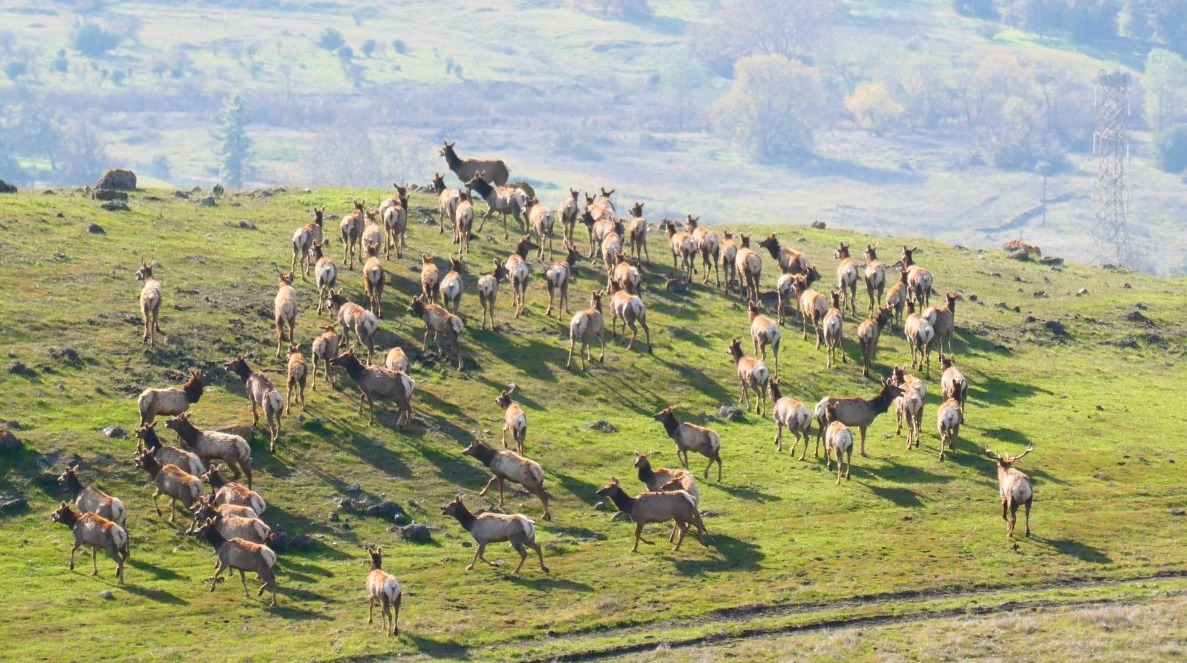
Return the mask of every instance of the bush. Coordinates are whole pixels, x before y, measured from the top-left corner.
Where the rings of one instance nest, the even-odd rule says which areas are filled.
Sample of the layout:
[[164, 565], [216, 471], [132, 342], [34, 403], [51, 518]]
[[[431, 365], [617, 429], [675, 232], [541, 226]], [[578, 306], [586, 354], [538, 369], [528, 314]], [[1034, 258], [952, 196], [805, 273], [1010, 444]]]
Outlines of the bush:
[[326, 28], [322, 33], [319, 39], [318, 46], [326, 50], [336, 51], [345, 45], [346, 41], [341, 32], [333, 28]]
[[1155, 162], [1158, 168], [1166, 172], [1177, 173], [1187, 170], [1187, 124], [1179, 124], [1170, 127], [1157, 135], [1154, 142]]
[[101, 58], [120, 43], [120, 37], [116, 34], [108, 31], [99, 25], [92, 23], [83, 23], [76, 26], [72, 32], [70, 43], [72, 47], [87, 57], [94, 58]]

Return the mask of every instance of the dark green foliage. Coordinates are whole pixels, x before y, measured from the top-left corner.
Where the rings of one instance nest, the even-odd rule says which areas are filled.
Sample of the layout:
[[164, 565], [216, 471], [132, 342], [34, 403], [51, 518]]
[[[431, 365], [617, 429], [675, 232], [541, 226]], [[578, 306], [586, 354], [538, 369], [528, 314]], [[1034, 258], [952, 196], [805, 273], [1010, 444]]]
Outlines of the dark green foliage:
[[119, 45], [120, 37], [116, 34], [107, 30], [95, 23], [81, 23], [73, 30], [70, 43], [72, 47], [88, 58], [102, 58], [110, 51]]
[[346, 41], [343, 35], [337, 30], [333, 28], [326, 28], [320, 36], [318, 44], [320, 48], [331, 51], [336, 51], [345, 45]]
[[1154, 142], [1155, 164], [1164, 171], [1175, 173], [1187, 170], [1187, 124], [1179, 124], [1170, 127], [1158, 134]]

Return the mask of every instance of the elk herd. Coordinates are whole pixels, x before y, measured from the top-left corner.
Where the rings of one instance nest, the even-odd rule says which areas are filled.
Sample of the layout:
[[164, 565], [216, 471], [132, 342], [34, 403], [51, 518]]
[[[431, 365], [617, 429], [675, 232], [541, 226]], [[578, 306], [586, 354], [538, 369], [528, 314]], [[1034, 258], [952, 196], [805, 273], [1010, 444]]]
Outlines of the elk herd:
[[[494, 212], [501, 216], [505, 236], [518, 235], [510, 252], [476, 279], [482, 330], [500, 331], [494, 317], [500, 287], [510, 285], [512, 316], [523, 316], [535, 260], [542, 263], [547, 315], [569, 315], [567, 369], [577, 351], [581, 372], [594, 360], [605, 362], [605, 296], [615, 337], [620, 323], [628, 352], [642, 330], [648, 354], [654, 351], [647, 315], [645, 276], [665, 268], [650, 261], [648, 231], [666, 234], [676, 280], [690, 285], [699, 267], [702, 286], [739, 299], [746, 311], [753, 355], [746, 356], [741, 335], [722, 348], [734, 365], [741, 405], [775, 421], [775, 449], [782, 453], [784, 428], [792, 437], [791, 456], [802, 442], [804, 460], [815, 423], [815, 457], [823, 440], [826, 466], [837, 465], [837, 484], [851, 476], [854, 447], [864, 458], [868, 428], [893, 406], [900, 436], [905, 424], [907, 449], [919, 446], [933, 352], [938, 351], [942, 400], [936, 418], [941, 460], [954, 451], [967, 413], [969, 381], [956, 365], [953, 344], [958, 293], [946, 293], [944, 306], [931, 306], [933, 274], [915, 261], [919, 247], [903, 246], [900, 260], [890, 266], [878, 259], [876, 244], [866, 245], [859, 265], [846, 241], [836, 246], [836, 288], [818, 290], [824, 268], [771, 234], [752, 245], [752, 235], [703, 224], [698, 216], [649, 224], [638, 201], [620, 218], [611, 188], [593, 195], [569, 188], [554, 212], [525, 187], [508, 183], [509, 172], [503, 161], [462, 160], [448, 141], [440, 152], [465, 188], [451, 190], [440, 173], [433, 179], [439, 234], [449, 225], [460, 254], [450, 257], [448, 271], [429, 253], [420, 254], [418, 291], [404, 310], [425, 325], [421, 353], [427, 353], [431, 335], [438, 353], [463, 372], [464, 297], [471, 238]], [[396, 184], [396, 194], [371, 211], [362, 199], [340, 220], [341, 262], [325, 254], [324, 206], [292, 234], [290, 271], [279, 273], [273, 311], [277, 359], [287, 347], [286, 397], [275, 381], [239, 355], [224, 367], [241, 381], [256, 427], [263, 416], [273, 454], [282, 440], [282, 419], [295, 404], [304, 408], [306, 379], [316, 394], [319, 363], [323, 382], [337, 389], [336, 368], [348, 375], [374, 424], [376, 399], [395, 404], [398, 430], [412, 424], [415, 382], [405, 348], [381, 350], [382, 364], [375, 364], [385, 294], [411, 290], [397, 287], [384, 261], [400, 260], [408, 248], [409, 188]], [[193, 517], [187, 533], [210, 544], [217, 560], [212, 592], [223, 570], [238, 570], [247, 595], [247, 571], [256, 574], [276, 605], [276, 554], [269, 546], [276, 536], [262, 519], [267, 503], [253, 488], [252, 447], [242, 435], [199, 427], [191, 411], [215, 380], [199, 370], [178, 387], [146, 389], [140, 396], [137, 465], [147, 473], [157, 514], [165, 516], [157, 499], [167, 496], [171, 523], [178, 503]], [[722, 481], [722, 439], [714, 429], [679, 420], [673, 405], [653, 416], [675, 445], [679, 468], [652, 467], [654, 453], [635, 453], [633, 465], [645, 490], [631, 497], [616, 476], [597, 492], [636, 522], [632, 553], [637, 551], [647, 523], [674, 523], [668, 539], [678, 551], [690, 527], [701, 544], [710, 545], [688, 452], [707, 458], [703, 478], [717, 465], [716, 481]], [[874, 373], [881, 333], [898, 327], [910, 347], [910, 367], [895, 366], [873, 395], [827, 395], [814, 402], [797, 393], [780, 362], [784, 328], [798, 316], [803, 340], [812, 326], [816, 350], [824, 346], [824, 370], [857, 370], [846, 354], [846, 338], [856, 337], [863, 377]], [[480, 496], [497, 484], [501, 509], [507, 481], [540, 499], [545, 521], [553, 518], [543, 464], [528, 456], [529, 411], [515, 401], [517, 386], [512, 384], [492, 399], [504, 416], [501, 449], [475, 438], [461, 453], [488, 468], [491, 476]], [[127, 513], [121, 501], [86, 483], [72, 466], [59, 479], [75, 498], [55, 511], [52, 519], [74, 530], [74, 549], [87, 545], [94, 559], [100, 549], [116, 561], [120, 583], [128, 555]], [[523, 514], [469, 511], [460, 492], [441, 509], [471, 535], [476, 545], [471, 570], [490, 543], [507, 542], [520, 554], [517, 575], [532, 550], [547, 573], [534, 522]], [[382, 567], [382, 548], [368, 548], [370, 567], [365, 582], [371, 623], [375, 603], [381, 604], [385, 632], [396, 635], [403, 586]], [[1027, 536], [1033, 494], [1028, 477], [1013, 465], [1034, 447], [1018, 456], [985, 452], [997, 461], [1003, 517], [1012, 537], [1018, 506], [1025, 506]], [[144, 281], [140, 296], [144, 343], [155, 344], [163, 292], [152, 262], [143, 262], [135, 277]], [[297, 332], [303, 288], [317, 299], [318, 334], [308, 341], [308, 364]], [[570, 294], [578, 270], [589, 270], [594, 284], [586, 308], [570, 314]], [[348, 300], [342, 284], [358, 257], [366, 305]], [[155, 433], [157, 416], [165, 416], [181, 446], [165, 446]], [[763, 293], [764, 248], [777, 267], [773, 293]], [[472, 191], [488, 204], [475, 230]], [[864, 282], [869, 305], [859, 314], [858, 281]], [[578, 221], [587, 230], [588, 252], [579, 249]], [[553, 229], [561, 232], [561, 256], [554, 262]]]

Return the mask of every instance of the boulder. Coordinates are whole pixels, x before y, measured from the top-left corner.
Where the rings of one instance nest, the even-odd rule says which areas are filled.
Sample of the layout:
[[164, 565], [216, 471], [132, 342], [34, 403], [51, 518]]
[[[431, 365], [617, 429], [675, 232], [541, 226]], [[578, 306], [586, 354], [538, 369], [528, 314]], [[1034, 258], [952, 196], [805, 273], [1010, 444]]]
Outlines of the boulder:
[[92, 194], [94, 199], [104, 201], [118, 200], [123, 201], [128, 201], [128, 194], [124, 191], [108, 189], [98, 189]]
[[17, 451], [21, 449], [23, 445], [17, 436], [10, 430], [6, 428], [0, 428], [0, 451], [5, 452]]
[[101, 429], [101, 433], [108, 438], [117, 439], [124, 439], [128, 437], [128, 433], [127, 430], [120, 426], [116, 425], [112, 425]]
[[123, 169], [110, 169], [102, 176], [95, 186], [96, 189], [114, 190], [123, 191], [135, 191], [137, 184], [137, 180], [136, 176], [132, 171]]
[[740, 421], [744, 420], [744, 413], [737, 407], [730, 405], [725, 405], [718, 408], [717, 415], [718, 419], [733, 421]]
[[106, 234], [105, 230], [99, 225], [91, 222], [87, 229], [90, 234], [102, 235]]
[[399, 504], [389, 501], [384, 501], [378, 504], [366, 508], [364, 512], [367, 516], [393, 519], [400, 514], [405, 514], [404, 510]]
[[419, 523], [414, 523], [399, 528], [399, 537], [403, 540], [415, 543], [430, 543], [432, 540], [431, 532], [426, 525]]
[[117, 200], [106, 201], [101, 207], [101, 208], [107, 211], [131, 211], [130, 208], [125, 201]]
[[603, 420], [599, 420], [585, 426], [587, 429], [606, 433], [615, 433], [619, 431], [614, 425], [607, 421]]

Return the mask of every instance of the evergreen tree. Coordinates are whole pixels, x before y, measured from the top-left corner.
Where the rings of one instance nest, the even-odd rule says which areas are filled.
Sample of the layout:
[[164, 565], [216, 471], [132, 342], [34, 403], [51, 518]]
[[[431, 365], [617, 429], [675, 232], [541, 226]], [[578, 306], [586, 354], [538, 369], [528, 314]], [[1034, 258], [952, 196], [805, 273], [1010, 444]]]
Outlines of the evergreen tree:
[[220, 160], [220, 178], [225, 185], [231, 188], [241, 188], [244, 178], [250, 175], [251, 142], [246, 133], [246, 109], [245, 102], [238, 94], [234, 94], [224, 102], [218, 118], [218, 126], [213, 134], [218, 143], [217, 154]]

